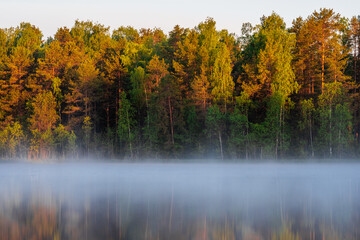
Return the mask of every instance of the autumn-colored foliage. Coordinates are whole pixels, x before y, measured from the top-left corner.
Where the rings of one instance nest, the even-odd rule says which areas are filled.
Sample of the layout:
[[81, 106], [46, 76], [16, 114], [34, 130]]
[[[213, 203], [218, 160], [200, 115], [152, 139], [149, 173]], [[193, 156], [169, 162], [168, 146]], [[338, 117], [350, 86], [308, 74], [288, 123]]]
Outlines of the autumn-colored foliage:
[[[40, 30], [29, 23], [22, 23], [17, 27], [0, 30], [0, 155], [5, 158], [16, 158], [47, 159], [74, 155], [78, 157], [92, 155], [123, 158], [158, 157], [206, 157], [210, 155], [219, 158], [279, 158], [287, 156], [304, 157], [330, 157], [357, 156], [359, 147], [360, 114], [358, 83], [360, 79], [359, 58], [360, 20], [356, 16], [349, 20], [330, 9], [319, 9], [305, 19], [296, 18], [288, 29], [282, 18], [275, 13], [261, 18], [259, 25], [244, 24], [241, 37], [217, 28], [215, 20], [209, 17], [192, 29], [185, 29], [177, 25], [167, 36], [161, 29], [135, 29], [131, 27], [119, 27], [111, 33], [110, 28], [90, 21], [76, 21], [72, 28], [59, 28], [55, 35], [44, 41]], [[338, 102], [329, 104], [332, 90], [341, 89], [337, 94]], [[211, 123], [214, 109], [218, 109], [222, 120]], [[337, 137], [326, 135], [337, 130]]]

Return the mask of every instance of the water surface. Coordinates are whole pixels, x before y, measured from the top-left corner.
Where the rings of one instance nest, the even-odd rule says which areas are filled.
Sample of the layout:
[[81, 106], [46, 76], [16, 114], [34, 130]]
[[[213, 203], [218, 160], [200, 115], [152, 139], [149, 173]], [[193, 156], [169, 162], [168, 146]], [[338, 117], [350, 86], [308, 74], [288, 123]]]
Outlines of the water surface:
[[339, 163], [325, 164], [260, 164], [139, 164], [94, 163], [70, 164], [1, 163], [0, 168], [0, 239], [298, 239], [360, 239], [360, 164], [343, 164]]

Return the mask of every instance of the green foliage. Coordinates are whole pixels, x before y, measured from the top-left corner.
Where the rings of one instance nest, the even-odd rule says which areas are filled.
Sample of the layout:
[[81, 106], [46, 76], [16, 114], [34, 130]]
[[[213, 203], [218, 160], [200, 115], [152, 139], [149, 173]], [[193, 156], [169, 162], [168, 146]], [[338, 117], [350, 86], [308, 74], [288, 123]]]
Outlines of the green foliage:
[[302, 101], [301, 100], [300, 106], [301, 104], [301, 115], [303, 119], [299, 124], [300, 129], [304, 129], [307, 128], [308, 125], [311, 124], [312, 113], [313, 113], [315, 109], [313, 101], [313, 99], [309, 98], [311, 99], [306, 99]]
[[[306, 99], [300, 102], [301, 110], [301, 119], [298, 123], [299, 128], [302, 133], [302, 137], [304, 142], [303, 145], [304, 150], [309, 156], [314, 157], [313, 135], [314, 121], [314, 115], [315, 109], [314, 105], [313, 100], [311, 97], [310, 99]], [[310, 149], [311, 153], [306, 150], [306, 149]]]
[[318, 133], [317, 138], [319, 148], [323, 153], [326, 156], [332, 157], [334, 155], [341, 157], [344, 152], [349, 148], [351, 129], [351, 116], [349, 106], [344, 99], [344, 90], [342, 84], [338, 82], [324, 84], [324, 89], [323, 93], [319, 97], [319, 106], [318, 110], [319, 122], [320, 124]]
[[55, 124], [59, 118], [56, 111], [56, 102], [54, 97], [52, 93], [50, 92], [42, 93], [37, 94], [31, 104], [33, 111], [33, 112], [29, 120], [29, 121], [31, 125], [31, 129], [32, 131], [36, 131], [40, 133], [48, 131], [51, 131], [55, 125]]
[[119, 120], [117, 128], [118, 135], [119, 137], [119, 141], [121, 146], [125, 145], [125, 148], [120, 148], [124, 151], [128, 153], [124, 155], [129, 155], [132, 159], [134, 154], [133, 151], [133, 147], [132, 147], [136, 134], [135, 125], [136, 127], [136, 121], [134, 117], [134, 109], [131, 105], [130, 101], [126, 98], [126, 93], [123, 92], [121, 95], [121, 105], [119, 113]]
[[130, 79], [132, 87], [131, 95], [134, 100], [135, 103], [136, 101], [136, 106], [141, 107], [145, 104], [145, 101], [147, 101], [149, 93], [146, 92], [145, 83], [146, 76], [145, 71], [142, 67], [137, 67], [132, 73]]
[[[209, 107], [207, 112], [205, 125], [206, 127], [206, 133], [210, 141], [209, 147], [211, 148], [214, 147], [219, 150], [221, 159], [225, 158], [224, 157], [223, 152], [223, 136], [226, 126], [226, 115], [220, 111], [219, 107], [216, 105], [212, 105], [214, 106]], [[217, 141], [217, 144], [213, 144], [216, 143]]]
[[294, 92], [298, 90], [298, 84], [294, 81], [295, 77], [291, 66], [292, 58], [292, 50], [295, 45], [295, 35], [288, 33], [285, 29], [285, 25], [282, 19], [277, 14], [273, 13], [272, 15], [263, 19], [259, 34], [265, 38], [265, 48], [260, 51], [258, 64], [260, 81], [266, 86], [271, 87], [267, 90], [272, 94], [275, 93], [282, 97], [282, 104], [285, 104], [286, 99]]
[[73, 156], [74, 156], [77, 147], [76, 144], [76, 136], [74, 132], [66, 130], [64, 126], [60, 123], [54, 130], [54, 146], [58, 155], [58, 157]]
[[12, 124], [8, 124], [4, 130], [0, 132], [0, 153], [10, 158], [14, 158], [18, 157], [21, 152], [21, 145], [24, 139], [24, 134], [21, 126], [19, 122], [16, 122]]
[[159, 87], [158, 93], [153, 94], [150, 110], [150, 115], [152, 130], [151, 132], [152, 140], [162, 152], [164, 149], [167, 154], [173, 155], [180, 151], [183, 143], [184, 123], [183, 108], [180, 99], [180, 94], [179, 89], [174, 77], [170, 75], [168, 75], [161, 79]]
[[215, 60], [211, 76], [212, 82], [212, 94], [216, 102], [224, 103], [226, 109], [227, 102], [231, 101], [233, 96], [234, 87], [235, 85], [232, 78], [231, 73], [232, 69], [231, 64], [230, 53], [225, 44], [224, 43], [220, 43], [217, 49], [215, 56]]
[[248, 156], [248, 149], [249, 122], [247, 116], [241, 113], [239, 109], [236, 108], [234, 112], [230, 114], [229, 118], [230, 128], [230, 139], [229, 143], [231, 150], [235, 153], [235, 157], [238, 158], [247, 158]]
[[264, 155], [264, 145], [265, 147], [267, 141], [266, 137], [268, 133], [268, 129], [266, 128], [265, 124], [261, 123], [251, 123], [250, 121], [250, 130], [248, 140], [249, 138], [249, 152], [251, 152], [252, 156], [255, 158], [263, 159]]
[[92, 126], [93, 124], [90, 117], [88, 116], [86, 116], [83, 121], [83, 126], [82, 126], [84, 142], [85, 146], [86, 154], [90, 153], [89, 152], [90, 145], [91, 139], [91, 133], [93, 128]]
[[264, 136], [265, 150], [269, 157], [275, 157], [276, 159], [282, 155], [289, 147], [288, 141], [289, 137], [285, 124], [284, 117], [285, 113], [283, 103], [283, 96], [278, 94], [274, 94], [274, 95], [270, 97], [267, 108], [266, 117], [265, 121], [263, 123], [266, 129], [266, 135]]
[[[192, 82], [191, 87], [193, 91], [192, 99], [194, 100], [195, 104], [199, 106], [202, 110], [204, 113], [206, 110], [206, 108], [211, 98], [209, 91], [210, 87], [210, 84], [208, 79], [206, 75], [206, 71], [204, 66], [202, 66], [201, 69], [201, 73], [200, 75], [195, 77], [194, 81]], [[220, 80], [218, 78], [213, 84], [217, 84], [221, 85], [221, 84]], [[217, 90], [222, 91], [221, 86], [220, 87], [219, 85]], [[219, 92], [218, 96], [219, 95], [224, 95], [223, 92]], [[229, 89], [222, 89], [226, 91]], [[228, 100], [225, 97], [224, 100]]]
[[52, 88], [53, 94], [56, 100], [57, 109], [60, 114], [61, 108], [61, 103], [63, 100], [63, 96], [61, 92], [61, 88], [60, 88], [62, 80], [56, 77], [53, 80], [52, 84]]
[[119, 27], [110, 34], [110, 28], [90, 21], [76, 21], [71, 29], [59, 28], [56, 34], [44, 43], [40, 29], [28, 23], [21, 23], [18, 27], [0, 30], [0, 150], [3, 157], [19, 157], [27, 155], [30, 159], [70, 156], [87, 156], [92, 149], [94, 154], [103, 154], [109, 157], [140, 157], [147, 154], [155, 157], [214, 156], [242, 158], [278, 158], [291, 156], [342, 157], [359, 148], [359, 90], [356, 83], [359, 79], [359, 18], [354, 18], [350, 21], [329, 9], [320, 9], [305, 19], [297, 18], [290, 29], [286, 29], [283, 19], [275, 13], [262, 17], [259, 25], [244, 24], [241, 37], [237, 39], [225, 29], [217, 31], [215, 20], [209, 17], [192, 29], [185, 29], [177, 26], [167, 35], [160, 29], [135, 29], [131, 27]]
[[186, 144], [185, 152], [188, 152], [189, 155], [194, 152], [195, 152], [200, 149], [200, 141], [202, 137], [203, 133], [202, 132], [202, 125], [200, 121], [200, 116], [201, 115], [197, 114], [195, 106], [190, 106], [184, 109], [185, 125], [186, 130], [184, 138], [185, 138], [184, 141]]
[[71, 131], [71, 132], [68, 136], [67, 148], [66, 151], [70, 156], [75, 156], [76, 154], [77, 146], [76, 141], [77, 137], [74, 132], [75, 131]]

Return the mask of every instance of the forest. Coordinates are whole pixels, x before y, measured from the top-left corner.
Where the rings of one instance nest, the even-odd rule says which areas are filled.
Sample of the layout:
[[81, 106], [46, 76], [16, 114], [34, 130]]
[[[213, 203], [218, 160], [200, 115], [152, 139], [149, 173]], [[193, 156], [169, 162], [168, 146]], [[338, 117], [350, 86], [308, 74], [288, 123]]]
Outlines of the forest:
[[360, 63], [359, 59], [360, 43], [360, 16], [347, 18], [330, 9], [319, 9], [305, 19], [297, 17], [289, 28], [277, 13], [261, 17], [258, 25], [244, 23], [239, 36], [224, 29], [217, 29], [215, 20], [209, 17], [190, 30], [177, 25], [167, 34], [160, 29], [136, 29], [130, 26], [121, 26], [110, 32], [110, 27], [90, 21], [77, 20], [72, 28], [60, 27], [55, 35], [44, 40], [40, 29], [29, 23], [22, 23], [18, 26], [0, 29], [0, 159], [39, 159], [98, 158], [134, 160], [139, 159], [300, 159], [358, 158], [360, 152], [359, 132], [360, 128]]

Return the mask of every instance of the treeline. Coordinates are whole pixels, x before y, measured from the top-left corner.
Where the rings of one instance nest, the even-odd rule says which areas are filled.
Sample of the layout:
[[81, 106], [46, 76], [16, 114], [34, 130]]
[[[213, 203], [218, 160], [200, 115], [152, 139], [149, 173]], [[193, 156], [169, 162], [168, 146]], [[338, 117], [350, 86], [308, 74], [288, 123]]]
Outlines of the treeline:
[[69, 157], [148, 158], [302, 158], [355, 157], [359, 155], [360, 100], [359, 93], [360, 69], [359, 65], [360, 17], [344, 18], [330, 9], [319, 9], [305, 19], [295, 18], [291, 27], [287, 29], [282, 18], [276, 14], [262, 17], [259, 25], [244, 24], [240, 38], [226, 30], [217, 30], [215, 21], [210, 17], [192, 29], [185, 29], [177, 25], [167, 36], [161, 29], [135, 29], [131, 27], [121, 27], [110, 33], [109, 27], [89, 21], [76, 21], [72, 28], [59, 28], [55, 36], [43, 41], [41, 30], [27, 22], [15, 28], [0, 29], [0, 153], [2, 158], [64, 158]]

